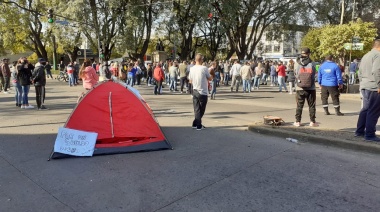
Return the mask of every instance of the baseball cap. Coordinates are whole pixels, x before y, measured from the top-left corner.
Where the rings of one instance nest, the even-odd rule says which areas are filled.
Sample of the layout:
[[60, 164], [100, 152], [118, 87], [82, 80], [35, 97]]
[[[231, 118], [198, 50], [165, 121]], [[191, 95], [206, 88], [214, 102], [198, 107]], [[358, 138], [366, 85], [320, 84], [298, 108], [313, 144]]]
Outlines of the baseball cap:
[[306, 47], [304, 48], [302, 48], [301, 54], [310, 54], [310, 49]]
[[46, 62], [47, 61], [43, 58], [39, 58], [38, 61], [40, 63]]

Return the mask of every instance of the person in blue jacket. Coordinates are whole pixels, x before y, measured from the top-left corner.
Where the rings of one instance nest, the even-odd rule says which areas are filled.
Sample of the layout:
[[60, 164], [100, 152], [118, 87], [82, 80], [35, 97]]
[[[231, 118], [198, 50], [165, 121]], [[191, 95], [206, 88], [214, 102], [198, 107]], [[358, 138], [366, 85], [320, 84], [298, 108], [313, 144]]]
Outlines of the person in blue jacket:
[[343, 116], [344, 114], [340, 112], [340, 104], [339, 97], [340, 93], [339, 91], [343, 86], [342, 75], [341, 71], [339, 67], [333, 60], [333, 56], [331, 54], [325, 58], [325, 62], [320, 66], [318, 74], [318, 81], [321, 88], [321, 98], [323, 107], [326, 115], [330, 115], [328, 108], [328, 98], [330, 94], [333, 101], [333, 106], [335, 110], [337, 116]]

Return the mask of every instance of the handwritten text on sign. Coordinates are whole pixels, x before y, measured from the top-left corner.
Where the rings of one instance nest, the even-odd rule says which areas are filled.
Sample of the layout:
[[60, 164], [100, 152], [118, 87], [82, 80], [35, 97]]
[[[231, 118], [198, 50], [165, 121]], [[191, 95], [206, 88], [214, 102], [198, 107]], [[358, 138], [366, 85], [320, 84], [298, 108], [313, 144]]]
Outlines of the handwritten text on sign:
[[70, 155], [79, 156], [92, 156], [93, 154], [98, 133], [87, 132], [76, 130], [60, 127], [58, 133], [55, 143], [54, 148], [54, 152], [57, 152]]

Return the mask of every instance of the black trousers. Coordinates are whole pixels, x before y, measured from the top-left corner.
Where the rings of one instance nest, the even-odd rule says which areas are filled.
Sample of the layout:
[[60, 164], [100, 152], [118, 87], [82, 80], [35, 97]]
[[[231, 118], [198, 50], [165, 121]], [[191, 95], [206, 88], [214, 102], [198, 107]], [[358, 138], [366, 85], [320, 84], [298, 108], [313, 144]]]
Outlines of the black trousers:
[[193, 99], [194, 115], [195, 117], [192, 126], [194, 127], [201, 128], [202, 126], [202, 118], [205, 112], [208, 99], [208, 96], [206, 95], [201, 95], [197, 90], [193, 90]]
[[302, 113], [304, 104], [305, 104], [305, 100], [307, 101], [309, 108], [309, 112], [310, 120], [311, 122], [315, 122], [316, 106], [316, 90], [297, 90], [296, 94], [296, 98], [297, 106], [295, 118], [296, 118], [296, 122], [300, 122], [302, 117]]
[[186, 84], [187, 87], [188, 85], [188, 81], [186, 77], [182, 77], [180, 78], [181, 88], [181, 92], [183, 92], [184, 85]]
[[37, 108], [41, 108], [42, 104], [44, 103], [45, 95], [45, 86], [35, 86], [36, 98]]
[[5, 77], [4, 75], [4, 82], [3, 87], [4, 91], [8, 91], [8, 88], [10, 88], [10, 77]]
[[340, 103], [339, 98], [340, 95], [339, 88], [338, 86], [322, 86], [321, 93], [321, 98], [323, 107], [328, 107], [328, 98], [330, 94], [333, 102], [333, 106], [335, 107], [339, 107]]
[[160, 90], [162, 85], [162, 80], [158, 81], [157, 80], [154, 88], [154, 93], [155, 95], [160, 94]]

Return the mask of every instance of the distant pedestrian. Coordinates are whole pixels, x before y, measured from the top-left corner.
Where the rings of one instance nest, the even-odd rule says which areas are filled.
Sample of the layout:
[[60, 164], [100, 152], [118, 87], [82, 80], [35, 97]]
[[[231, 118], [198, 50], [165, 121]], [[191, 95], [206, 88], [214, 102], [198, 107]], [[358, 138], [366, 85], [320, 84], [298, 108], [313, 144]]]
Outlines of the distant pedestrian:
[[203, 61], [203, 57], [200, 53], [195, 56], [196, 65], [190, 68], [189, 79], [190, 82], [193, 86], [193, 99], [194, 115], [195, 117], [191, 127], [198, 130], [206, 129], [202, 123], [202, 118], [205, 112], [208, 99], [208, 81], [212, 81], [212, 75], [205, 66], [202, 66]]
[[70, 62], [68, 65], [66, 71], [67, 69], [67, 73], [69, 78], [69, 85], [70, 87], [75, 85], [74, 80], [74, 68], [72, 63]]
[[165, 75], [164, 72], [161, 67], [161, 63], [158, 63], [154, 70], [153, 76], [156, 83], [155, 82], [154, 93], [155, 95], [159, 95], [161, 94], [162, 84], [165, 79]]
[[178, 91], [177, 88], [177, 79], [179, 74], [178, 63], [175, 61], [170, 63], [169, 74], [170, 79], [169, 90], [173, 92], [174, 91]]
[[335, 112], [337, 116], [343, 116], [344, 114], [340, 112], [340, 103], [339, 98], [340, 94], [339, 90], [343, 87], [342, 75], [339, 66], [333, 61], [333, 57], [334, 56], [330, 55], [326, 57], [326, 61], [320, 66], [318, 73], [318, 81], [321, 88], [321, 95], [322, 105], [324, 109], [326, 115], [330, 115], [328, 108], [328, 98], [330, 94], [333, 102], [333, 107], [335, 108]]
[[[73, 66], [74, 71], [73, 74], [74, 81], [74, 85], [78, 85], [79, 76], [80, 66], [78, 62], [76, 61], [74, 61]], [[45, 67], [46, 69], [46, 66]]]
[[187, 70], [187, 65], [186, 61], [184, 61], [179, 65], [179, 69], [180, 85], [180, 89], [181, 93], [185, 92], [183, 91], [184, 87], [188, 88], [188, 81], [187, 76], [188, 74], [186, 70]]
[[17, 108], [22, 106], [22, 88], [19, 81], [18, 81], [17, 77], [18, 73], [17, 68], [17, 61], [15, 61], [14, 63], [13, 61], [13, 66], [11, 72], [11, 81], [13, 86], [15, 90], [15, 100]]
[[273, 62], [271, 62], [270, 65], [270, 69], [271, 69], [270, 73], [271, 85], [272, 87], [277, 85], [278, 84], [277, 71], [276, 72], [277, 68], [277, 64], [276, 64]]
[[253, 91], [256, 88], [258, 91], [260, 86], [261, 83], [260, 83], [262, 76], [262, 75], [265, 70], [264, 70], [265, 68], [263, 64], [264, 63], [259, 62], [257, 66], [254, 70], [255, 72], [253, 87]]
[[241, 69], [241, 73], [243, 82], [243, 93], [247, 93], [246, 92], [250, 93], [251, 91], [251, 80], [253, 76], [253, 74], [250, 65], [248, 61], [246, 61], [244, 65]]
[[22, 104], [21, 108], [24, 109], [30, 109], [34, 108], [33, 106], [29, 104], [28, 100], [28, 96], [30, 88], [32, 75], [32, 71], [34, 68], [28, 61], [25, 57], [21, 58], [20, 58], [17, 65], [17, 70], [18, 74], [17, 75], [17, 79], [20, 84], [22, 88]]
[[231, 93], [234, 89], [235, 86], [235, 91], [238, 92], [240, 83], [241, 83], [241, 66], [238, 60], [236, 60], [234, 64], [231, 68], [230, 73], [231, 78], [232, 76], [231, 89]]
[[50, 64], [48, 63], [50, 62], [46, 62], [45, 68], [46, 72], [46, 74], [47, 78], [51, 77], [49, 78], [53, 79], [51, 70], [52, 68]]
[[287, 93], [288, 91], [285, 83], [286, 73], [286, 67], [281, 60], [280, 62], [279, 60], [279, 64], [276, 70], [276, 71], [278, 75], [279, 92], [282, 92], [282, 88], [284, 88]]
[[96, 74], [96, 70], [93, 68], [90, 60], [86, 59], [82, 65], [80, 70], [79, 72], [79, 76], [82, 80], [83, 84], [83, 87], [87, 90], [89, 90], [93, 88], [97, 84], [99, 80], [99, 76]]
[[210, 98], [211, 100], [215, 100], [217, 88], [216, 89], [217, 85], [217, 80], [216, 73], [217, 73], [216, 71], [218, 67], [216, 66], [218, 66], [216, 61], [212, 61], [214, 62], [211, 62], [211, 65], [209, 69], [208, 70], [211, 76], [212, 76], [212, 80], [210, 81], [211, 87], [211, 93]]
[[358, 66], [357, 59], [354, 59], [353, 63], [352, 61], [349, 67], [349, 71], [350, 75], [349, 80], [349, 84], [355, 84], [356, 78], [356, 72], [358, 68]]
[[380, 78], [380, 37], [374, 40], [373, 48], [371, 51], [364, 55], [361, 61], [359, 71], [360, 87], [361, 93], [363, 100], [363, 106], [360, 112], [356, 129], [355, 136], [364, 136], [366, 140], [380, 142], [380, 138], [376, 136], [376, 127], [380, 114], [380, 84], [379, 86]]
[[45, 95], [46, 75], [45, 70], [46, 60], [42, 58], [40, 58], [39, 57], [38, 62], [35, 67], [32, 74], [32, 83], [34, 84], [35, 88], [36, 97], [37, 109], [40, 110], [44, 110], [48, 109], [44, 106]]
[[3, 85], [3, 93], [5, 94], [9, 94], [9, 92], [8, 90], [10, 87], [11, 71], [9, 65], [9, 59], [5, 58], [2, 61], [1, 65], [0, 63], [0, 70], [2, 73], [3, 82], [0, 83]]
[[298, 80], [296, 90], [296, 100], [297, 106], [295, 118], [296, 118], [296, 123], [295, 121], [294, 126], [299, 127], [301, 123], [302, 113], [303, 107], [305, 103], [305, 99], [307, 101], [309, 108], [310, 126], [315, 127], [317, 126], [315, 112], [316, 114], [316, 98], [315, 77], [316, 71], [315, 67], [310, 58], [310, 48], [303, 48], [301, 53], [301, 57], [299, 61], [297, 61], [299, 64], [295, 72], [297, 80]]
[[230, 63], [226, 60], [224, 64], [223, 63], [224, 69], [223, 67], [224, 71], [224, 83], [222, 83], [226, 86], [228, 86], [228, 83], [230, 79], [230, 71], [231, 67]]
[[294, 61], [291, 59], [289, 62], [287, 70], [288, 70], [287, 73], [288, 71], [288, 76], [287, 81], [289, 85], [289, 94], [293, 94], [294, 87], [295, 85], [295, 76], [294, 69], [295, 71]]
[[152, 64], [148, 64], [147, 71], [147, 84], [148, 86], [152, 86], [153, 82], [153, 71]]

